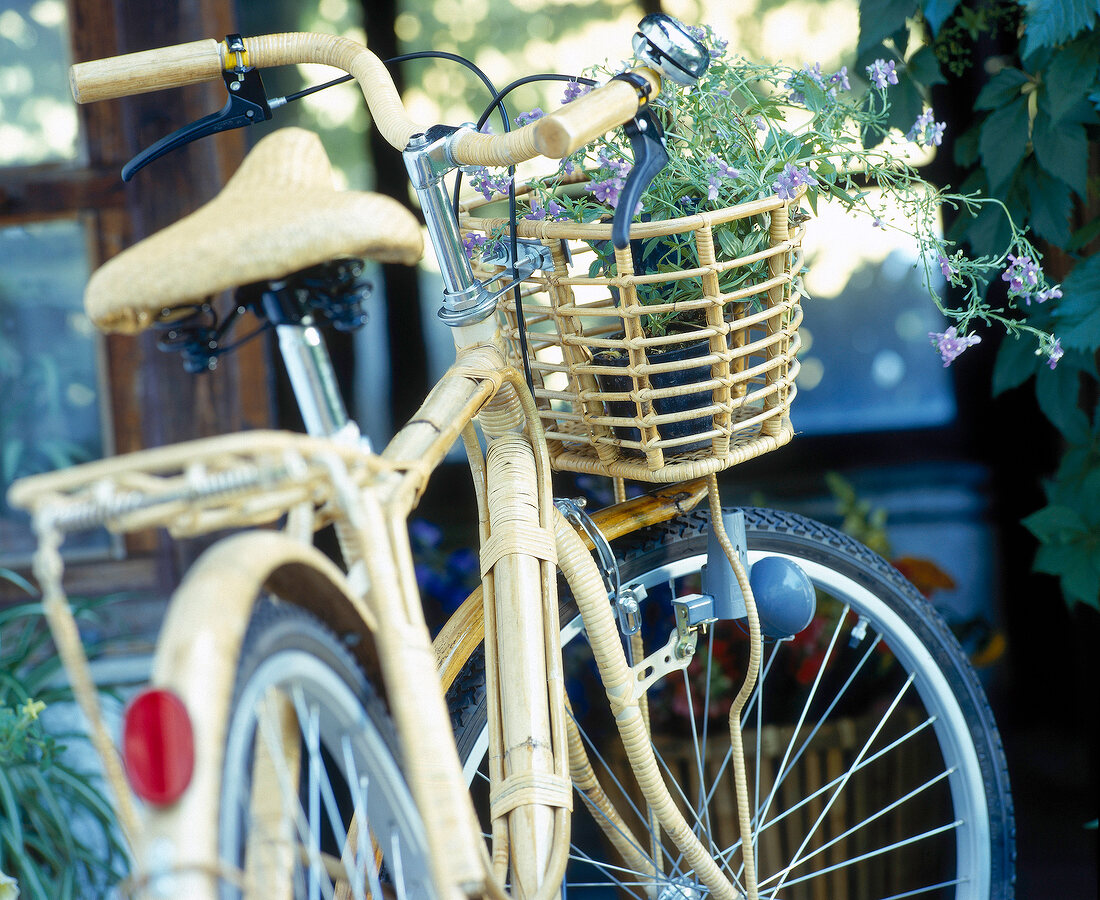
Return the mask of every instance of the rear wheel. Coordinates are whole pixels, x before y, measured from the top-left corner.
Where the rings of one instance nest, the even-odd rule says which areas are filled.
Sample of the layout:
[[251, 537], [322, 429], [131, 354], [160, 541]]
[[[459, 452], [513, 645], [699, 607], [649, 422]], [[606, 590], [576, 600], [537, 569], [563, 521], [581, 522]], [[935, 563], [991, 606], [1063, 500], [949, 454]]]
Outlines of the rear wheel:
[[[802, 567], [817, 589], [817, 613], [808, 627], [790, 640], [765, 642], [760, 682], [742, 718], [760, 897], [778, 900], [924, 897], [963, 900], [1013, 897], [1014, 823], [1003, 751], [983, 692], [953, 636], [931, 606], [887, 563], [840, 532], [795, 515], [748, 508], [746, 518], [750, 565], [765, 556], [784, 556]], [[700, 637], [692, 665], [661, 680], [647, 694], [653, 747], [673, 796], [731, 882], [744, 887], [727, 721], [731, 701], [743, 681], [748, 639], [736, 622], [719, 622]], [[567, 878], [570, 892], [682, 900], [706, 895], [667, 837], [653, 827], [618, 741], [574, 604], [566, 601], [562, 617], [568, 687], [574, 716], [596, 774], [622, 820], [612, 828], [601, 814], [575, 815], [573, 855]], [[706, 562], [707, 513], [697, 513], [636, 535], [619, 553], [623, 583], [646, 587], [642, 610], [646, 654], [663, 645], [674, 626], [670, 598], [700, 591], [699, 568]], [[479, 675], [472, 669], [453, 689], [460, 750], [474, 781], [485, 747], [483, 697], [474, 686]], [[623, 828], [630, 832], [632, 862], [610, 848]]]
[[240, 872], [239, 879], [223, 881], [222, 897], [361, 898], [376, 897], [419, 898], [432, 896], [423, 827], [395, 755], [396, 739], [385, 708], [349, 652], [320, 621], [298, 607], [263, 600], [252, 618], [243, 647], [228, 727], [218, 841], [223, 870]]

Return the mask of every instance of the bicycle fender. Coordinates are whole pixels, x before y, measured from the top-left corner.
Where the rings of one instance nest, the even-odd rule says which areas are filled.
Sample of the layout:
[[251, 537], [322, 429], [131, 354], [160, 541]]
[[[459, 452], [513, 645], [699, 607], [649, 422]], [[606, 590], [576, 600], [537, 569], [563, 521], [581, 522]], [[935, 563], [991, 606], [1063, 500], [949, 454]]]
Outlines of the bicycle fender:
[[171, 871], [171, 896], [210, 898], [217, 896], [217, 819], [228, 711], [231, 703], [239, 655], [255, 602], [265, 593], [302, 607], [318, 615], [338, 633], [359, 637], [348, 647], [364, 666], [367, 674], [381, 690], [372, 632], [373, 619], [362, 599], [354, 595], [343, 572], [318, 550], [278, 531], [253, 531], [225, 538], [202, 553], [172, 597], [153, 661], [152, 684], [173, 690], [183, 701], [192, 720], [196, 751], [194, 772], [187, 790], [176, 805], [162, 809], [148, 808], [145, 838], [148, 879]]

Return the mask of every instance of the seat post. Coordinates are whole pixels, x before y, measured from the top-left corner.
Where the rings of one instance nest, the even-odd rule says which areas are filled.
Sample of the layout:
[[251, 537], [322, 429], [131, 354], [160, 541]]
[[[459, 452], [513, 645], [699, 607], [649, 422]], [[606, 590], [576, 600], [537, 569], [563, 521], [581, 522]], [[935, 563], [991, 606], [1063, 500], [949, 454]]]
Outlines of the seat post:
[[341, 395], [334, 368], [322, 334], [311, 311], [302, 286], [292, 281], [271, 281], [261, 292], [258, 312], [275, 326], [279, 348], [307, 433], [316, 437], [333, 437], [353, 431], [353, 437], [359, 438], [358, 428], [349, 417]]
[[332, 437], [346, 429], [351, 423], [341, 396], [332, 363], [320, 331], [308, 317], [298, 324], [280, 324], [276, 326], [280, 351], [307, 431], [311, 435], [319, 437]]

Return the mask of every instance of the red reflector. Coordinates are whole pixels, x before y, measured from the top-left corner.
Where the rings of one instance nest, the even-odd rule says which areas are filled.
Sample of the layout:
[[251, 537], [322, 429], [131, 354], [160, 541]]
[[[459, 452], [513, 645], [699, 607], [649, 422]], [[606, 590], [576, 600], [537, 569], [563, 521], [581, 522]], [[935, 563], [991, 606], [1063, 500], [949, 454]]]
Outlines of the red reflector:
[[189, 783], [194, 769], [194, 743], [191, 723], [184, 704], [174, 693], [161, 689], [149, 689], [136, 696], [127, 707], [123, 721], [122, 754], [128, 778], [136, 794], [145, 801], [158, 805], [167, 805], [177, 801]]

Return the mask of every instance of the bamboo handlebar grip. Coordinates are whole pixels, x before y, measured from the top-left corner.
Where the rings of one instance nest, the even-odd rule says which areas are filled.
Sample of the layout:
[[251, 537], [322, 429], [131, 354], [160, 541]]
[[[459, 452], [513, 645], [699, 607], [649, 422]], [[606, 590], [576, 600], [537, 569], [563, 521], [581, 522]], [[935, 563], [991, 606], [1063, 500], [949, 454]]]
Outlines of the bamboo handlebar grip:
[[212, 38], [76, 64], [70, 68], [70, 83], [73, 96], [78, 103], [86, 103], [177, 87], [218, 78], [222, 71], [222, 60], [218, 42]]
[[[635, 86], [623, 80], [614, 80], [589, 92], [534, 123], [534, 144], [540, 154], [552, 158], [564, 158], [596, 138], [633, 118], [641, 105]], [[645, 68], [631, 70], [646, 80], [651, 86], [650, 98], [655, 97], [660, 91], [660, 76], [655, 70]]]

